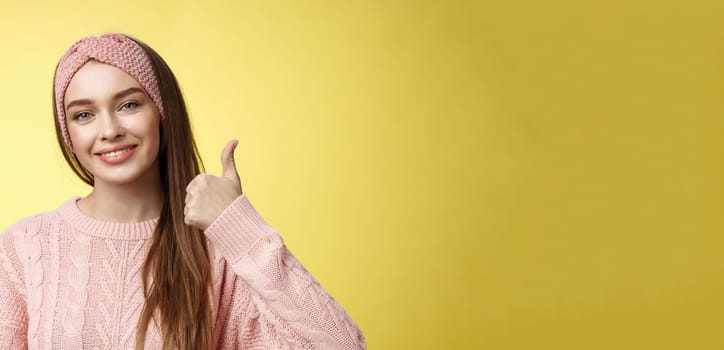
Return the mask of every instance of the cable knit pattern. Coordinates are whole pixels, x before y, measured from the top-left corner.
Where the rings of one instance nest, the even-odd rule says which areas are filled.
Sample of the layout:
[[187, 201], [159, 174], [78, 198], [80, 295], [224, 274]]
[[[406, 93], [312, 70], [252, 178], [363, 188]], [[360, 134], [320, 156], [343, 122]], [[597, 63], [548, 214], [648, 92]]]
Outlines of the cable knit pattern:
[[[48, 247], [50, 254], [49, 267], [48, 265], [49, 275], [48, 288], [49, 290], [47, 298], [48, 302], [45, 312], [50, 314], [54, 314], [58, 300], [58, 283], [60, 276], [60, 250], [59, 246], [60, 240], [60, 221], [54, 220], [50, 228], [50, 232], [48, 236]], [[43, 344], [48, 344], [52, 342], [53, 318], [47, 317], [44, 324]]]
[[27, 312], [25, 289], [19, 273], [17, 267], [22, 264], [15, 245], [13, 241], [7, 240], [3, 237], [0, 237], [0, 262], [3, 266], [0, 270], [0, 300], [4, 300], [5, 304], [0, 310], [0, 316], [2, 320], [0, 323], [0, 348], [9, 349], [22, 349], [27, 348], [27, 328], [28, 316]]
[[69, 272], [66, 276], [68, 288], [65, 293], [66, 297], [64, 301], [63, 305], [67, 305], [64, 316], [63, 325], [65, 334], [63, 348], [67, 348], [78, 349], [83, 347], [81, 333], [85, 324], [85, 314], [84, 309], [87, 303], [88, 291], [90, 256], [90, 240], [88, 236], [84, 235], [74, 235], [69, 252]]
[[29, 321], [28, 336], [30, 340], [29, 349], [38, 349], [39, 347], [37, 340], [37, 333], [40, 320], [40, 314], [43, 298], [43, 291], [42, 287], [43, 277], [43, 269], [41, 263], [41, 247], [38, 235], [43, 220], [32, 221], [28, 227], [22, 248], [26, 262], [25, 268], [27, 295], [27, 300], [28, 312], [30, 316]]
[[[72, 198], [56, 210], [22, 220], [11, 227], [0, 237], [0, 299], [4, 304], [0, 311], [0, 349], [134, 349], [137, 322], [144, 300], [141, 282], [141, 268], [150, 247], [152, 234], [158, 219], [137, 223], [116, 223], [97, 220], [83, 214], [76, 205], [77, 198]], [[254, 209], [246, 196], [242, 195], [233, 202], [205, 232], [208, 240], [213, 271], [214, 349], [366, 349], [365, 338], [355, 323], [288, 250], [277, 232], [268, 225]], [[146, 343], [146, 349], [160, 349], [161, 337], [156, 328], [151, 324]]]

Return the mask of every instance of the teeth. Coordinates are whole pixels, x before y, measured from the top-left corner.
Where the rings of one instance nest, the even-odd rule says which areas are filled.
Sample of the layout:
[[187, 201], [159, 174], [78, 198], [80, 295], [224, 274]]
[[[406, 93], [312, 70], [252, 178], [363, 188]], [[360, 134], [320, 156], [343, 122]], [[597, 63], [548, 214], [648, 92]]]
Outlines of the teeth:
[[129, 147], [129, 148], [118, 150], [106, 153], [102, 153], [101, 155], [105, 157], [117, 157], [117, 156], [130, 150], [133, 147]]

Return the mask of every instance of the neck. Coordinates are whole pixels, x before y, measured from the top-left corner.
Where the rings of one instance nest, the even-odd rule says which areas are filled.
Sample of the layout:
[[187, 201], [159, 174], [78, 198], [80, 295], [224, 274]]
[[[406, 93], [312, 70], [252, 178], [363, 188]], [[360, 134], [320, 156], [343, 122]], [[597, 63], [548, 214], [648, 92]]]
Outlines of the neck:
[[128, 184], [114, 184], [97, 181], [91, 193], [78, 202], [78, 207], [89, 216], [102, 220], [117, 222], [138, 222], [150, 220], [159, 217], [163, 203], [163, 190], [158, 172], [149, 172], [145, 178]]

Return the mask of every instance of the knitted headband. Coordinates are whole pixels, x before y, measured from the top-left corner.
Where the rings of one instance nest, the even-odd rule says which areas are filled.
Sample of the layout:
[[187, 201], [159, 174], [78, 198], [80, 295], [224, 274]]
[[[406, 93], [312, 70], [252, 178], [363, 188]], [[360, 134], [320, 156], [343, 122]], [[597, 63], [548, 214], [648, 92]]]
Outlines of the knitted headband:
[[65, 92], [72, 78], [83, 65], [92, 59], [117, 67], [136, 79], [153, 101], [161, 115], [161, 119], [165, 118], [164, 110], [157, 79], [149, 58], [140, 45], [122, 34], [110, 33], [97, 37], [91, 36], [80, 39], [70, 47], [61, 59], [56, 71], [54, 85], [54, 90], [58, 120], [60, 125], [65, 143], [72, 148], [70, 137], [67, 128], [64, 104]]

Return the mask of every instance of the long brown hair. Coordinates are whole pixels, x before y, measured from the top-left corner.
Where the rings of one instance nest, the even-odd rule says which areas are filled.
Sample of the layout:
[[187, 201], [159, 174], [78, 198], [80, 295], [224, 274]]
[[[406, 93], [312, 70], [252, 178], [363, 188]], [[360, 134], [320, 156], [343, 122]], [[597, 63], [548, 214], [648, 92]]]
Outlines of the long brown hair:
[[[161, 143], [158, 158], [164, 200], [159, 220], [154, 232], [152, 244], [143, 267], [143, 276], [152, 275], [152, 280], [144, 279], [145, 303], [138, 322], [136, 341], [136, 349], [143, 349], [150, 321], [155, 321], [162, 333], [164, 350], [176, 345], [181, 349], [210, 349], [212, 345], [211, 268], [206, 241], [201, 230], [184, 224], [184, 208], [187, 184], [197, 175], [203, 171], [203, 164], [194, 140], [184, 100], [174, 74], [158, 53], [140, 40], [128, 37], [141, 46], [149, 57], [157, 77], [166, 118], [161, 121]], [[66, 162], [82, 181], [92, 186], [94, 182], [93, 174], [83, 168], [70, 148], [64, 141], [57, 114], [54, 107], [56, 136]]]

